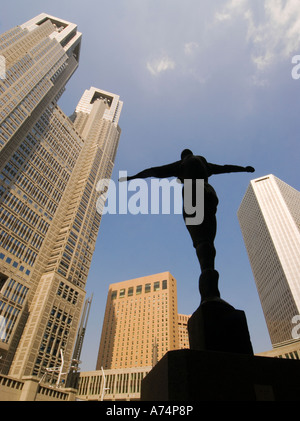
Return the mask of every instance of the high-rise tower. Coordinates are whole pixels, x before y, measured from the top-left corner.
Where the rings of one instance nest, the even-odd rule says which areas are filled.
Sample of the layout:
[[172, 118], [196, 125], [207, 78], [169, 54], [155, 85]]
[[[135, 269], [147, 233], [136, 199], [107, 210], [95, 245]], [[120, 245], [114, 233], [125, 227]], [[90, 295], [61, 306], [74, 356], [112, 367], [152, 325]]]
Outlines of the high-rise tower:
[[6, 79], [0, 81], [0, 111], [1, 125], [0, 140], [2, 148], [0, 152], [0, 336], [1, 372], [16, 377], [31, 375], [41, 377], [47, 369], [61, 365], [61, 352], [63, 353], [66, 371], [70, 363], [85, 295], [85, 286], [100, 223], [101, 217], [96, 208], [98, 196], [96, 189], [99, 178], [110, 179], [120, 135], [118, 123], [122, 104], [118, 96], [95, 88], [86, 91], [71, 118], [67, 117], [57, 105], [57, 101], [64, 89], [66, 83], [78, 65], [81, 35], [77, 32], [76, 25], [42, 13], [28, 22], [7, 32], [0, 37], [1, 53], [5, 58], [6, 68]]
[[292, 321], [293, 317], [300, 314], [300, 193], [296, 190], [273, 175], [269, 175], [251, 181], [238, 211], [238, 217], [261, 303], [273, 348], [293, 341], [292, 331], [295, 326]]
[[179, 348], [178, 329], [177, 298], [176, 281], [168, 271], [157, 274], [111, 284], [109, 288], [101, 338], [96, 369], [115, 369], [150, 366], [155, 364], [167, 351]]

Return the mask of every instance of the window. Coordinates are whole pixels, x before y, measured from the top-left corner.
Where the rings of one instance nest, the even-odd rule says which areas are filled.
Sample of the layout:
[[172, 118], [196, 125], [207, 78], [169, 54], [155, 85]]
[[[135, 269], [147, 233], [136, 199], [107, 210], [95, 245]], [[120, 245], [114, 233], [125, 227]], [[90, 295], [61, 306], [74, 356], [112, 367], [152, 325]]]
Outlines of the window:
[[147, 293], [151, 291], [151, 284], [149, 283], [148, 282], [145, 286], [145, 293]]
[[154, 291], [156, 291], [160, 289], [160, 282], [158, 281], [156, 282], [154, 282]]
[[167, 289], [167, 280], [163, 280], [162, 283], [162, 287], [163, 291], [165, 289]]
[[136, 293], [137, 295], [141, 294], [142, 290], [142, 285], [140, 285], [136, 287]]
[[121, 289], [120, 292], [119, 298], [120, 297], [121, 298], [125, 297], [125, 289]]
[[132, 296], [133, 294], [133, 287], [129, 287], [131, 288], [128, 288], [128, 296]]
[[117, 295], [117, 291], [112, 291], [111, 298], [112, 299], [116, 299]]

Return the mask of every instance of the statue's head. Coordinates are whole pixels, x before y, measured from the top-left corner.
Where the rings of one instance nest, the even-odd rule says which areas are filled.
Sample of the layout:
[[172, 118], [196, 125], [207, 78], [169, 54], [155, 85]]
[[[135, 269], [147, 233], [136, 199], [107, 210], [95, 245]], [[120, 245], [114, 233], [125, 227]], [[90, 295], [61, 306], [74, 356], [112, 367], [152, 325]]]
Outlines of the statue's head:
[[187, 156], [189, 155], [193, 155], [193, 152], [192, 151], [188, 149], [184, 149], [181, 153], [181, 159], [183, 159]]

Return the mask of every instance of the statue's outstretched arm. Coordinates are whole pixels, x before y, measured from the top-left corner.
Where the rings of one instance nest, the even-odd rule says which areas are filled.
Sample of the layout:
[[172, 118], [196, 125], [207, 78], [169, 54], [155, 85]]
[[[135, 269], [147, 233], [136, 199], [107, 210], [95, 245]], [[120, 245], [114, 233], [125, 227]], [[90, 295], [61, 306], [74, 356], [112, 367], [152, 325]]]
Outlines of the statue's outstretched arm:
[[178, 176], [178, 171], [179, 163], [182, 161], [178, 161], [171, 164], [155, 167], [149, 168], [142, 171], [132, 176], [124, 177], [120, 178], [119, 181], [127, 181], [138, 178], [146, 178], [150, 177], [161, 178], [175, 177]]
[[209, 174], [210, 173], [209, 175], [221, 174], [225, 173], [238, 172], [253, 172], [256, 170], [252, 167], [250, 166], [242, 167], [244, 166], [230, 165], [220, 165], [208, 163]]

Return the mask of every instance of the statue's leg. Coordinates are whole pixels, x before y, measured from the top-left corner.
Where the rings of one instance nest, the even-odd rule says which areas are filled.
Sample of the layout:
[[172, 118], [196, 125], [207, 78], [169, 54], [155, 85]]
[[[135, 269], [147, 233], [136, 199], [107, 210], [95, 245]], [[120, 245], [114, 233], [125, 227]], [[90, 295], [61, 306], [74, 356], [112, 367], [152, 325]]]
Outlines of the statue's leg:
[[201, 300], [202, 302], [208, 299], [219, 298], [220, 298], [220, 294], [218, 286], [219, 275], [217, 271], [213, 269], [208, 269], [204, 271], [200, 274], [199, 281], [199, 291], [201, 296]]
[[217, 225], [215, 212], [207, 212], [201, 225], [198, 226], [193, 233], [189, 232], [192, 234], [193, 242], [200, 265], [201, 269], [201, 273], [208, 269], [214, 270], [215, 262], [216, 250], [214, 246], [214, 241], [216, 234]]
[[213, 242], [203, 241], [205, 242], [198, 243], [196, 247], [195, 247], [198, 260], [200, 264], [202, 274], [205, 270], [210, 269], [214, 270], [216, 251]]
[[220, 297], [218, 286], [219, 273], [215, 269], [215, 262], [216, 250], [214, 246], [214, 241], [216, 233], [216, 219], [215, 210], [210, 212], [206, 212], [204, 219], [201, 225], [195, 226], [186, 226], [192, 238], [200, 266], [201, 270], [201, 274], [199, 280], [199, 290], [201, 295], [202, 301], [208, 298]]

